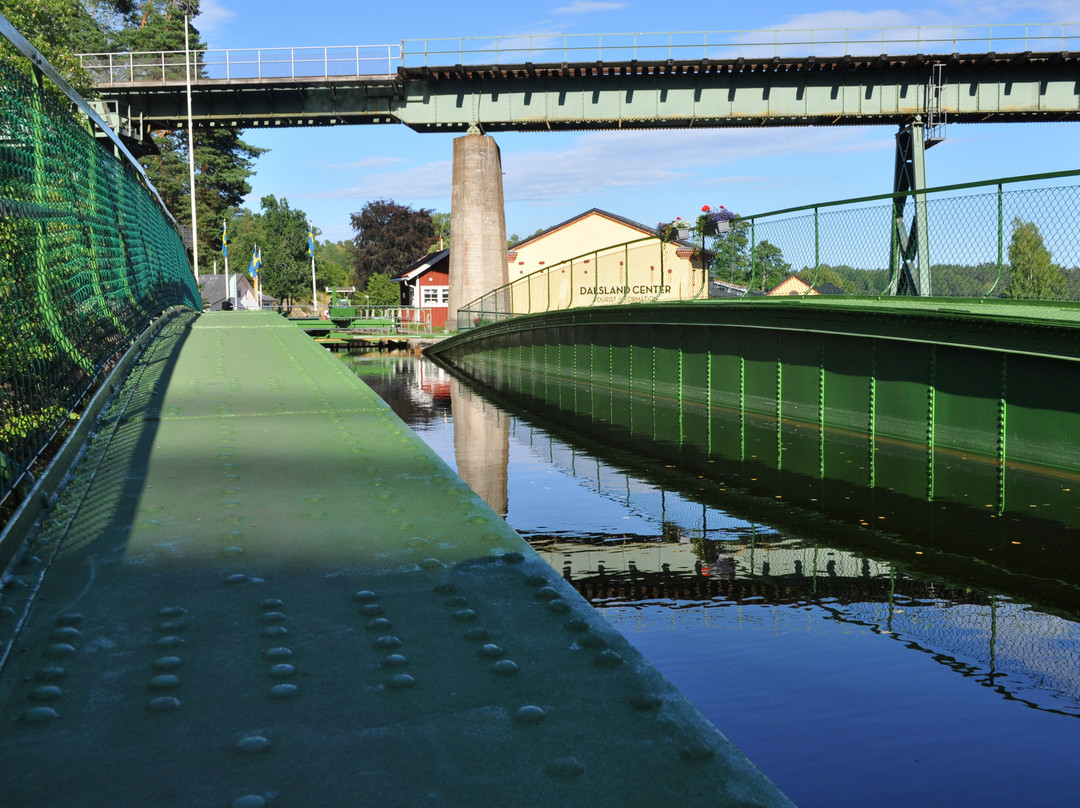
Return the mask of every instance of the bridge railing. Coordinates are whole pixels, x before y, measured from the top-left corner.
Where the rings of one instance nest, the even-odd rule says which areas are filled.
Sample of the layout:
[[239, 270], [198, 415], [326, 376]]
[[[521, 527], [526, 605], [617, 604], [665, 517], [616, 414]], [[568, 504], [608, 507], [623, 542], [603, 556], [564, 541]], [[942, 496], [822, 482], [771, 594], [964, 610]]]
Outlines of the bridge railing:
[[457, 309], [457, 329], [462, 330], [520, 315], [599, 305], [695, 299], [707, 297], [699, 251], [690, 242], [666, 241], [657, 236], [600, 248], [516, 278], [509, 283]]
[[[0, 523], [37, 468], [111, 363], [164, 309], [179, 305], [201, 310], [201, 299], [176, 225], [135, 161], [118, 140], [103, 148], [86, 126], [89, 119], [104, 128], [96, 114], [25, 39], [0, 16], [0, 32], [32, 61], [0, 60], [0, 386]], [[42, 75], [51, 79], [70, 101], [46, 88]]]
[[882, 28], [837, 28], [626, 33], [502, 36], [403, 40], [401, 61], [405, 67], [492, 64], [611, 62], [685, 60], [825, 56], [858, 56], [1003, 52], [1056, 52], [1080, 49], [1080, 22], [1038, 25], [918, 26]]
[[[401, 60], [401, 46], [397, 44], [363, 45], [242, 49], [211, 49], [190, 51], [192, 80], [299, 79], [356, 77], [393, 74]], [[183, 82], [186, 78], [185, 51], [149, 51], [145, 52], [80, 54], [80, 62], [98, 85], [124, 84], [143, 81], [156, 83]]]
[[[917, 290], [924, 297], [983, 297], [1080, 301], [1080, 230], [1075, 226], [1080, 208], [1080, 170], [997, 179], [925, 189], [926, 224], [927, 288]], [[914, 199], [903, 194], [888, 194], [804, 206], [753, 215], [739, 221], [713, 263], [714, 278], [766, 293], [795, 272], [811, 286], [835, 293], [882, 295], [915, 291], [905, 287], [902, 241], [916, 239]], [[919, 250], [908, 252], [908, 263], [917, 264], [912, 254]], [[814, 293], [804, 288], [790, 293]]]

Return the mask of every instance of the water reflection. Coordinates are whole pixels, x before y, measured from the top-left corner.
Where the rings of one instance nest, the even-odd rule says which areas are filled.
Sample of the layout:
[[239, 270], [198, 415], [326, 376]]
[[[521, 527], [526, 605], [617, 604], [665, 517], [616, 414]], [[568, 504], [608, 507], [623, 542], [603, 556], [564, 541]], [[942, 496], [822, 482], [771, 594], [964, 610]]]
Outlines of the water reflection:
[[[364, 376], [536, 549], [623, 632], [800, 805], [1023, 804], [1038, 789], [1047, 803], [1070, 800], [1080, 780], [1067, 752], [1080, 740], [1080, 635], [1073, 549], [1021, 540], [961, 529], [961, 542], [950, 546], [948, 531], [887, 533], [872, 529], [866, 518], [842, 521], [755, 493], [711, 474], [711, 457], [694, 455], [690, 446], [649, 456], [655, 445], [637, 433], [630, 442], [559, 413], [510, 408], [507, 399], [483, 394], [425, 361], [368, 356], [356, 365]], [[972, 541], [1007, 560], [991, 564], [961, 552]], [[827, 727], [829, 742], [820, 749], [807, 749], [805, 729]], [[394, 377], [374, 370], [394, 364]], [[649, 428], [658, 434], [671, 427], [655, 424]]]

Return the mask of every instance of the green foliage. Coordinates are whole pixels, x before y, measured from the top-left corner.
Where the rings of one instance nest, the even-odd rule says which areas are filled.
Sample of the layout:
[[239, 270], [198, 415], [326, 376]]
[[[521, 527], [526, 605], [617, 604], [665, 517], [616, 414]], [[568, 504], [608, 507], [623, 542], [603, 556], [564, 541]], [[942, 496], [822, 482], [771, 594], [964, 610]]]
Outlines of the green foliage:
[[786, 279], [792, 266], [783, 260], [782, 250], [768, 241], [764, 240], [753, 247], [753, 261], [751, 271], [754, 288], [767, 292]]
[[812, 267], [803, 268], [796, 274], [802, 280], [813, 287], [827, 283], [833, 284], [848, 294], [856, 294], [857, 285], [852, 277], [844, 277], [838, 269], [824, 264], [816, 268]]
[[[101, 50], [105, 44], [105, 38], [93, 16], [85, 10], [82, 3], [65, 0], [4, 0], [2, 12], [8, 20], [83, 97], [90, 98], [98, 97], [90, 74], [81, 67], [75, 55], [82, 52]], [[4, 39], [0, 38], [0, 55], [11, 56], [18, 52]], [[30, 75], [30, 63], [20, 56], [15, 62], [25, 74]]]
[[1044, 299], [1057, 300], [1066, 298], [1068, 293], [1066, 278], [1060, 267], [1052, 262], [1050, 253], [1046, 248], [1040, 231], [1034, 223], [1022, 221], [1018, 216], [1012, 221], [1013, 235], [1008, 249], [1009, 267], [1008, 285], [1004, 293], [1005, 297], [1028, 299]]
[[380, 272], [376, 272], [369, 278], [363, 293], [369, 296], [370, 305], [398, 305], [400, 301], [400, 288], [399, 284], [392, 282], [389, 276]]
[[377, 272], [394, 274], [415, 261], [426, 253], [435, 236], [435, 228], [432, 218], [432, 211], [427, 209], [416, 210], [385, 199], [367, 203], [360, 212], [351, 215], [351, 222], [354, 232], [355, 259], [353, 275], [357, 288], [364, 287], [371, 276]]
[[290, 208], [287, 199], [277, 200], [272, 194], [261, 199], [262, 260], [263, 264], [260, 274], [261, 289], [267, 294], [277, 298], [288, 308], [297, 300], [310, 300], [311, 280], [310, 259], [308, 253], [308, 225], [307, 216], [303, 211]]
[[433, 212], [431, 215], [432, 221], [435, 231], [435, 240], [428, 250], [429, 253], [437, 252], [445, 249], [449, 249], [451, 245], [451, 213]]
[[331, 242], [327, 241], [320, 244], [316, 239], [316, 281], [319, 289], [331, 288], [332, 289], [347, 286], [354, 261], [352, 241]]

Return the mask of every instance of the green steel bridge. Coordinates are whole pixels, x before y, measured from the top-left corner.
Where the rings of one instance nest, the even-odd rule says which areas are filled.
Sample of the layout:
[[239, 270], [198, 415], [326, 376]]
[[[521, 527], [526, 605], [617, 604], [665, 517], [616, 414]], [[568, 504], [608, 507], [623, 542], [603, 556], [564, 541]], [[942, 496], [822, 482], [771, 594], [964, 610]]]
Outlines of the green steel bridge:
[[[96, 111], [72, 93], [62, 104], [44, 85], [67, 86], [14, 31], [4, 32], [31, 59], [0, 64], [0, 238], [4, 261], [0, 287], [0, 490], [5, 522], [0, 545], [0, 754], [7, 763], [0, 798], [7, 805], [351, 803], [418, 804], [437, 792], [453, 803], [545, 802], [570, 805], [790, 805], [786, 798], [364, 386], [296, 327], [273, 313], [205, 313], [176, 225], [118, 138], [101, 149], [86, 122], [109, 134]], [[583, 306], [493, 319], [439, 343], [434, 354], [500, 394], [543, 404], [614, 441], [654, 445], [658, 456], [777, 492], [789, 503], [865, 529], [908, 530], [917, 514], [942, 533], [961, 521], [985, 530], [969, 555], [1010, 575], [1016, 546], [1053, 552], [1077, 523], [1080, 464], [1079, 305], [1068, 300], [1002, 300], [996, 283], [967, 300], [905, 296], [765, 299]], [[1042, 209], [1075, 223], [1075, 189], [1051, 185], [1023, 191]], [[1068, 281], [1075, 242], [1047, 227], [1046, 260]], [[1071, 602], [1080, 572], [1058, 569], [1061, 602]], [[1023, 263], [1011, 255], [999, 275]]]

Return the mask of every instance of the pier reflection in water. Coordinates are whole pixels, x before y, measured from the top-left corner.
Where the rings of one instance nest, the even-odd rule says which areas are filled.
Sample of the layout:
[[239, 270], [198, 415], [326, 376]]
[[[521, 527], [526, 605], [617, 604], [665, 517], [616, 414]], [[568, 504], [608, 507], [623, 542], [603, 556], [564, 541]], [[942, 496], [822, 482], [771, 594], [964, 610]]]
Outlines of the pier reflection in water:
[[[1080, 741], [1080, 617], [1076, 549], [1059, 546], [1070, 526], [1014, 523], [1005, 531], [938, 518], [922, 540], [908, 518], [901, 533], [883, 534], [854, 518], [834, 519], [710, 476], [707, 456], [694, 463], [651, 459], [647, 442], [601, 434], [538, 412], [509, 411], [427, 361], [403, 355], [363, 354], [344, 359], [431, 445], [713, 721], [800, 806], [1073, 804], [1080, 780], [1073, 753]], [[964, 553], [978, 546], [980, 559]]]

